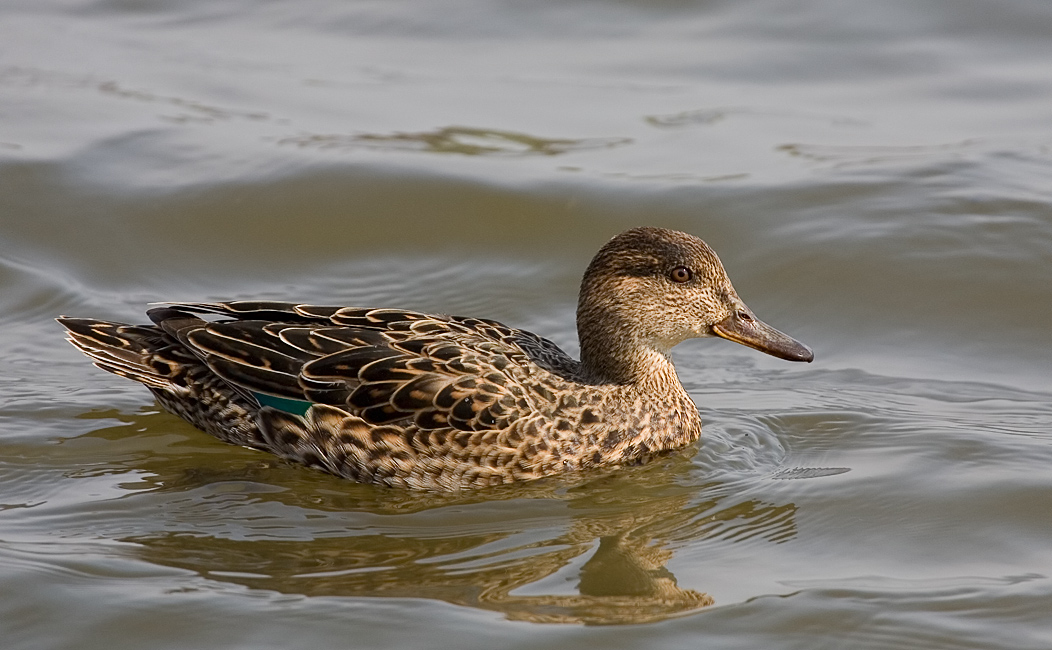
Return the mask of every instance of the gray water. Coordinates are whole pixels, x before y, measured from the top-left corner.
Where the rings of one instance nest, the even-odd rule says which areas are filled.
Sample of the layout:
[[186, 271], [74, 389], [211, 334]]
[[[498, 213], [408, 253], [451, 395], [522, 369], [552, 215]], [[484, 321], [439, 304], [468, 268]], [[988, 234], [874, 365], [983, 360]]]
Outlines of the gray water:
[[[998, 2], [444, 2], [7, 0], [0, 12], [0, 635], [11, 649], [356, 648], [1051, 648], [1052, 617], [1052, 4], [1041, 0]], [[161, 410], [142, 387], [95, 369], [62, 339], [59, 313], [140, 322], [150, 301], [254, 298], [404, 308], [487, 317], [540, 333], [577, 353], [573, 314], [580, 275], [594, 251], [615, 233], [634, 225], [663, 225], [697, 234], [718, 250], [739, 293], [761, 318], [815, 348], [814, 364], [789, 364], [724, 341], [692, 341], [676, 348], [676, 365], [706, 424], [701, 443], [660, 462], [573, 484], [544, 482], [454, 499], [360, 486], [216, 441]]]

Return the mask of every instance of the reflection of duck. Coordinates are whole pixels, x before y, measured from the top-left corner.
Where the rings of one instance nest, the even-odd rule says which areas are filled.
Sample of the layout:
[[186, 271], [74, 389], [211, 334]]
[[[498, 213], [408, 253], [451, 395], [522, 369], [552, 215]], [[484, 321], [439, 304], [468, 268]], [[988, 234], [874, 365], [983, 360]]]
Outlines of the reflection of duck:
[[[363, 485], [356, 493], [379, 499], [370, 508], [334, 510], [287, 505], [305, 500], [301, 490], [254, 489], [239, 500], [227, 500], [222, 525], [208, 517], [201, 526], [167, 517], [156, 532], [122, 540], [136, 545], [141, 558], [151, 563], [190, 570], [211, 581], [243, 585], [252, 589], [313, 597], [394, 598], [426, 599], [497, 612], [510, 619], [552, 623], [620, 624], [654, 622], [694, 612], [715, 602], [709, 594], [679, 584], [667, 564], [684, 545], [776, 543], [795, 536], [795, 507], [729, 497], [734, 491], [669, 489], [671, 473], [684, 471], [690, 463], [681, 457], [674, 466], [653, 470], [657, 463], [564, 490], [543, 491], [545, 481], [511, 490], [522, 496], [499, 512], [482, 503], [466, 504], [450, 495], [448, 505], [398, 516], [402, 496]], [[233, 494], [227, 483], [180, 482], [166, 476], [157, 480], [178, 499], [194, 502]], [[305, 516], [316, 523], [306, 537], [302, 525]], [[382, 504], [389, 497], [397, 497], [394, 511]], [[345, 506], [351, 499], [333, 493], [335, 502]], [[200, 512], [200, 508], [188, 507], [186, 513]], [[233, 503], [243, 504], [243, 515]]]
[[[429, 599], [501, 613], [509, 619], [556, 623], [624, 624], [659, 621], [694, 611], [715, 603], [711, 595], [680, 586], [666, 565], [674, 553], [662, 547], [660, 541], [635, 538], [632, 530], [594, 540], [573, 539], [572, 533], [531, 546], [520, 546], [487, 553], [482, 549], [509, 543], [510, 534], [491, 534], [446, 538], [375, 535], [304, 541], [235, 540], [166, 533], [122, 540], [137, 545], [144, 561], [195, 571], [206, 579], [286, 594], [333, 597]], [[550, 589], [536, 584], [554, 576], [558, 580], [567, 571], [566, 584], [555, 593], [514, 594]], [[572, 579], [575, 561], [592, 553], [579, 569], [575, 588]], [[462, 567], [455, 556], [468, 556]], [[528, 557], [514, 558], [518, 552]]]
[[699, 485], [689, 479], [699, 473], [689, 453], [674, 453], [655, 462], [617, 472], [585, 472], [475, 491], [426, 493], [381, 489], [298, 470], [269, 457], [237, 449], [232, 454], [163, 413], [120, 414], [91, 412], [84, 417], [124, 420], [74, 439], [76, 458], [90, 457], [93, 475], [107, 475], [125, 495], [107, 507], [83, 513], [91, 533], [128, 542], [127, 552], [152, 565], [190, 570], [196, 575], [181, 586], [209, 591], [231, 583], [266, 593], [318, 597], [423, 599], [490, 611], [515, 620], [603, 624], [644, 623], [691, 613], [713, 601], [704, 591], [714, 561], [734, 546], [740, 554], [796, 537], [796, 507], [791, 503], [773, 503], [745, 496], [740, 481]]
[[[61, 318], [73, 343], [104, 369], [146, 384], [167, 409], [227, 442], [268, 450], [280, 456], [359, 481], [416, 488], [449, 489], [500, 484], [593, 467], [632, 464], [691, 443], [700, 436], [701, 422], [696, 408], [679, 381], [668, 354], [671, 347], [690, 337], [720, 336], [788, 360], [811, 361], [810, 349], [757, 320], [736, 294], [717, 256], [704, 242], [688, 234], [654, 228], [636, 228], [613, 238], [595, 255], [583, 279], [577, 315], [582, 359], [576, 362], [545, 338], [492, 321], [394, 310], [326, 307], [269, 302], [185, 303], [149, 311], [153, 326], [130, 326], [87, 319]], [[231, 319], [208, 323], [196, 313], [216, 313]]]

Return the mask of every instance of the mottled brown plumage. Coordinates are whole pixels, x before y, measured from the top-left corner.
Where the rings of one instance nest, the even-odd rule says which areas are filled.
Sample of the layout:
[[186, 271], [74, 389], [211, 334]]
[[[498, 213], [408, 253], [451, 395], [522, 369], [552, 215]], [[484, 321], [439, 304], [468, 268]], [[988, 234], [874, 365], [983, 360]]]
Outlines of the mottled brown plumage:
[[126, 325], [88, 319], [60, 317], [71, 341], [103, 369], [144, 383], [167, 409], [224, 441], [260, 449], [356, 481], [420, 489], [449, 490], [498, 484], [595, 467], [636, 463], [694, 442], [701, 433], [700, 415], [679, 381], [668, 354], [671, 347], [690, 337], [721, 336], [789, 360], [811, 361], [811, 350], [755, 319], [733, 289], [716, 254], [701, 239], [680, 232], [639, 227], [616, 236], [599, 251], [585, 272], [577, 310], [582, 359], [577, 362], [545, 338], [489, 320], [425, 314], [400, 310], [318, 306], [276, 302], [180, 303], [148, 311], [153, 326]]

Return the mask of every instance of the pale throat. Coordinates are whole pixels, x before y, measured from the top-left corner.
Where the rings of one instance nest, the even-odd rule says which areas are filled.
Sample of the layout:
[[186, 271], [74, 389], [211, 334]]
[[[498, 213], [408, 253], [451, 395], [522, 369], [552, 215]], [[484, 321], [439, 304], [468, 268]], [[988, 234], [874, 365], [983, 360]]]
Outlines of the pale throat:
[[644, 341], [631, 336], [625, 336], [600, 340], [584, 336], [581, 340], [581, 357], [582, 367], [589, 378], [596, 381], [652, 387], [659, 390], [669, 385], [679, 385], [669, 348], [664, 342]]

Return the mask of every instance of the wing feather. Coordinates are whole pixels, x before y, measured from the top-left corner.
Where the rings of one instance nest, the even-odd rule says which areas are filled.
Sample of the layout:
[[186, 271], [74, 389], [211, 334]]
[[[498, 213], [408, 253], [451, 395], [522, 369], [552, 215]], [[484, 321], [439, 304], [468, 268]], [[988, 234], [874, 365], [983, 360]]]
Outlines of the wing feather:
[[[520, 381], [538, 371], [520, 340], [543, 353], [545, 367], [571, 367], [572, 361], [553, 344], [490, 320], [434, 315], [406, 310], [316, 306], [272, 301], [241, 301], [225, 303], [173, 303], [174, 310], [186, 312], [186, 324], [173, 326], [180, 339], [220, 376], [241, 392], [259, 393], [338, 406], [372, 426], [412, 426], [427, 431], [481, 432], [510, 424], [520, 417], [534, 417], [533, 405], [537, 389], [525, 390]], [[233, 319], [215, 322], [201, 321], [189, 313], [210, 313]]]

